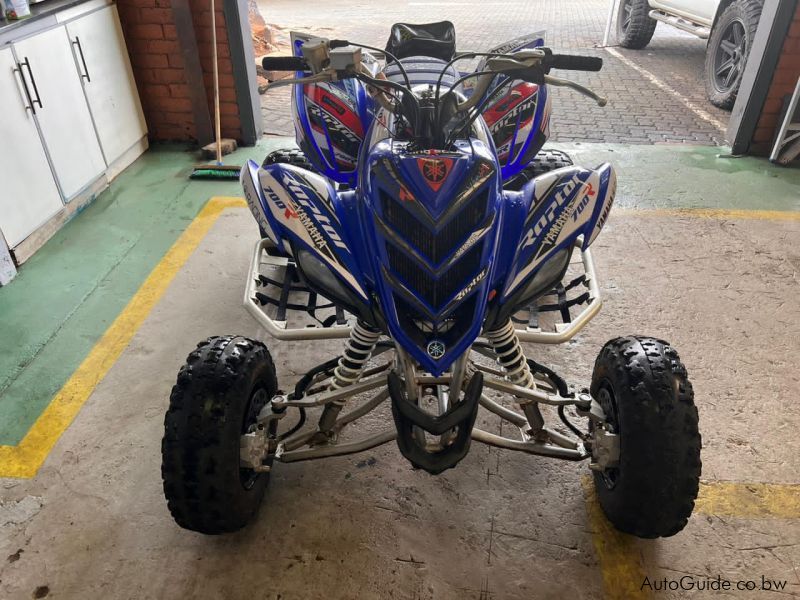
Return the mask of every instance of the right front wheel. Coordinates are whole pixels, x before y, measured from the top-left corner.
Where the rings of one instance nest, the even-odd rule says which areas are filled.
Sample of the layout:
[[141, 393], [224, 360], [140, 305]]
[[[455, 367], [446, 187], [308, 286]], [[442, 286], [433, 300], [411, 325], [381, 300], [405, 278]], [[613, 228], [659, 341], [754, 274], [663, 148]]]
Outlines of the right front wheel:
[[643, 337], [624, 337], [609, 341], [602, 349], [596, 361], [592, 379], [591, 393], [604, 409], [609, 430], [619, 436], [620, 456], [616, 467], [594, 472], [594, 482], [599, 501], [607, 517], [618, 530], [643, 538], [653, 538], [674, 535], [684, 528], [692, 512], [698, 492], [701, 464], [700, 456], [701, 442], [698, 426], [698, 415], [693, 398], [693, 390], [677, 352], [664, 341]]

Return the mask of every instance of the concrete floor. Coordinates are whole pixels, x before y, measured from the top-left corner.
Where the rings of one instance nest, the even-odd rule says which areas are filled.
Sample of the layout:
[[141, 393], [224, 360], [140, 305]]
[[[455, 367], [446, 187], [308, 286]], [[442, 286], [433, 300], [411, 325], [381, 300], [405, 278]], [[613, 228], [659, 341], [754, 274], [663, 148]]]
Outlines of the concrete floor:
[[[797, 302], [800, 226], [796, 213], [725, 213], [616, 210], [594, 250], [606, 303], [603, 311], [574, 342], [558, 348], [528, 348], [529, 355], [552, 366], [577, 383], [588, 381], [594, 357], [606, 338], [637, 332], [667, 338], [678, 348], [694, 383], [703, 437], [703, 503], [684, 532], [668, 540], [642, 541], [611, 533], [582, 484], [587, 467], [475, 446], [459, 467], [436, 478], [411, 469], [392, 445], [352, 457], [276, 466], [261, 514], [247, 531], [213, 539], [177, 528], [165, 508], [159, 470], [163, 414], [176, 371], [196, 342], [212, 334], [238, 333], [262, 339], [272, 348], [282, 386], [289, 386], [305, 369], [338, 352], [339, 344], [276, 343], [267, 341], [241, 306], [242, 285], [256, 229], [246, 208], [224, 210], [57, 444], [34, 479], [0, 479], [0, 598], [353, 598], [474, 599], [635, 597], [643, 582], [684, 576], [761, 581], [761, 577], [787, 581], [783, 595], [745, 590], [728, 594], [740, 598], [800, 596], [800, 502], [796, 437], [800, 418], [792, 403], [800, 382], [797, 372], [800, 306]], [[497, 432], [497, 419], [481, 415], [481, 426]], [[666, 592], [654, 596], [678, 599], [686, 594]], [[695, 593], [691, 597], [719, 597], [713, 593]]]

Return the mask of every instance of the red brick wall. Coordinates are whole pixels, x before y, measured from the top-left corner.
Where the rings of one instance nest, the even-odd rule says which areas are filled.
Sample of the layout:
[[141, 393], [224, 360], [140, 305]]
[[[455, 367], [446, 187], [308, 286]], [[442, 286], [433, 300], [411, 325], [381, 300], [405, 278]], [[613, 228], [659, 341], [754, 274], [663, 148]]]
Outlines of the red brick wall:
[[786, 37], [778, 64], [772, 80], [764, 107], [754, 135], [750, 150], [752, 154], [769, 155], [776, 129], [779, 125], [779, 118], [784, 96], [792, 94], [800, 76], [800, 5], [798, 5], [793, 21]]
[[[174, 21], [170, 0], [118, 0], [118, 9], [151, 139], [157, 141], [196, 141], [196, 130], [192, 112], [187, 75]], [[222, 137], [241, 139], [241, 128], [222, 4], [223, 0], [216, 0], [216, 18], [220, 81], [220, 105]], [[213, 120], [212, 56], [210, 0], [190, 0], [194, 27], [207, 95], [209, 110]]]

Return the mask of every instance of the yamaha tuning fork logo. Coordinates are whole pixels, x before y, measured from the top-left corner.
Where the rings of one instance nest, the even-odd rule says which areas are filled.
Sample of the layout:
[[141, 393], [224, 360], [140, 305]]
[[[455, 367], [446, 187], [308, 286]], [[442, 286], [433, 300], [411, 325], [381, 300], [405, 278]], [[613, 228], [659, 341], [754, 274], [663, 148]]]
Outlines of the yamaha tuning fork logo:
[[427, 183], [434, 191], [438, 191], [449, 174], [453, 164], [453, 159], [447, 158], [418, 158], [417, 163], [419, 168]]
[[446, 351], [446, 347], [444, 343], [438, 340], [432, 340], [427, 346], [427, 352], [433, 359], [437, 360], [443, 357]]

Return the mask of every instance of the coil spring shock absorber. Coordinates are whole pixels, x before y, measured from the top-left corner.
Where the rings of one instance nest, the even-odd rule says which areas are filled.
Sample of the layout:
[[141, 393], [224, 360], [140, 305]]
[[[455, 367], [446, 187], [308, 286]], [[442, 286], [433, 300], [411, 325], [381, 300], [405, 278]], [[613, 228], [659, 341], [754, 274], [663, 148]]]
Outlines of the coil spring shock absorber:
[[[485, 332], [485, 336], [491, 345], [497, 357], [497, 361], [504, 370], [509, 381], [513, 384], [531, 389], [536, 389], [536, 384], [512, 322], [509, 318], [505, 324], [494, 330]], [[538, 433], [544, 427], [544, 420], [536, 403], [526, 400], [520, 403], [534, 433]]]
[[[333, 377], [328, 389], [331, 391], [340, 389], [358, 382], [364, 370], [365, 365], [371, 356], [378, 341], [381, 333], [362, 322], [358, 321], [352, 330], [343, 352], [333, 373]], [[325, 433], [329, 432], [335, 423], [337, 416], [345, 404], [345, 400], [339, 400], [326, 405], [320, 418], [319, 425], [319, 430]]]

